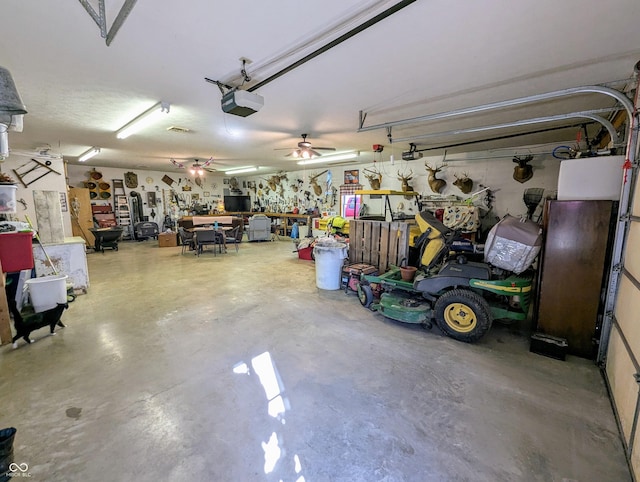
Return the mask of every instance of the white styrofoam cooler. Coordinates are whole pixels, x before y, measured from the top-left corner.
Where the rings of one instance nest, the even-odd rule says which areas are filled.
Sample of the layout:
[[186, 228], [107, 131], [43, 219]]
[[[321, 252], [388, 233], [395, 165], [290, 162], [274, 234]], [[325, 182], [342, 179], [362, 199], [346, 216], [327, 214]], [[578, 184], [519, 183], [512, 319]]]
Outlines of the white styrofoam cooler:
[[561, 161], [558, 182], [558, 200], [619, 200], [622, 185], [624, 156], [600, 156], [565, 160]]

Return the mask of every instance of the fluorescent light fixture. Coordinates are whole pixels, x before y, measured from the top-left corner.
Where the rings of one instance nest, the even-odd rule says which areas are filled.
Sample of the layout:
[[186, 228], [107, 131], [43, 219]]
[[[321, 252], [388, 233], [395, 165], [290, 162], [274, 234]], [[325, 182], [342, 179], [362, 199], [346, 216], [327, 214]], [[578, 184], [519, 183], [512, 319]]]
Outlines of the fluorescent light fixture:
[[88, 150], [80, 155], [78, 161], [80, 162], [84, 162], [100, 153], [101, 149], [96, 147], [93, 147]]
[[116, 136], [120, 139], [124, 139], [138, 132], [142, 129], [158, 119], [162, 113], [169, 113], [170, 108], [170, 104], [165, 102], [158, 102], [157, 104], [134, 119], [117, 131]]
[[353, 159], [359, 157], [359, 152], [352, 153], [348, 153], [330, 156], [324, 156], [307, 160], [298, 161], [297, 164], [300, 165], [304, 165], [313, 164], [343, 160]]
[[224, 174], [230, 174], [228, 175], [236, 174], [252, 172], [257, 171], [257, 167], [246, 167], [248, 168], [233, 169], [224, 171]]

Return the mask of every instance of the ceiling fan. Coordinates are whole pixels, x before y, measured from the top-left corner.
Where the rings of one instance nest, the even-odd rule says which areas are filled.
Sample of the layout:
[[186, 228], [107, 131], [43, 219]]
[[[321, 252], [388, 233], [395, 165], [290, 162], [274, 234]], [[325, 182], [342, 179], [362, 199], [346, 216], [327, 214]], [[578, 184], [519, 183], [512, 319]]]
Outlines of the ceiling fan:
[[[308, 134], [305, 133], [301, 134], [302, 141], [297, 143], [297, 147], [291, 153], [286, 155], [286, 157], [291, 157], [298, 158], [309, 159], [313, 157], [318, 157], [322, 156], [319, 150], [335, 151], [336, 149], [332, 147], [320, 147], [314, 146], [306, 140]], [[282, 149], [275, 149], [278, 150], [283, 150], [287, 148]]]
[[[197, 158], [193, 165], [188, 168], [189, 172], [193, 175], [199, 176], [203, 176], [205, 171], [210, 172], [215, 172], [217, 169], [208, 168], [209, 165], [213, 163], [213, 157], [201, 164]], [[177, 167], [183, 169], [186, 168], [184, 163], [176, 161], [174, 158], [169, 161]]]

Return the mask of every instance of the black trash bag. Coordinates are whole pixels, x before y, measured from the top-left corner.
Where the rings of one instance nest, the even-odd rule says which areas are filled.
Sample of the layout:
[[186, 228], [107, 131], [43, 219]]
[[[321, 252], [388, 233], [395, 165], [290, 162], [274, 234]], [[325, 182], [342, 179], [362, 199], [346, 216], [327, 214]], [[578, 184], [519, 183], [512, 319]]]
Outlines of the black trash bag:
[[10, 427], [11, 428], [0, 429], [0, 482], [6, 482], [12, 478], [8, 475], [10, 465], [13, 461], [13, 444], [15, 435], [17, 431], [16, 428]]

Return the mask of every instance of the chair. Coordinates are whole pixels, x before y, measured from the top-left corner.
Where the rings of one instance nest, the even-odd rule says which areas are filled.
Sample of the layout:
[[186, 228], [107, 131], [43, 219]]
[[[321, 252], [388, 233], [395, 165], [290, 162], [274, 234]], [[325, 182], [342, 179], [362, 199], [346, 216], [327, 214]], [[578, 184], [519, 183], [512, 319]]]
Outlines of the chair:
[[279, 233], [280, 235], [281, 231], [284, 236], [284, 230], [282, 224], [279, 224], [275, 219], [271, 225], [271, 241], [280, 240]]
[[239, 224], [230, 230], [225, 232], [226, 243], [234, 243], [236, 252], [238, 252], [239, 246], [238, 246], [241, 239], [240, 229], [243, 227]]
[[182, 227], [178, 227], [179, 234], [180, 238], [180, 244], [182, 247], [182, 254], [184, 254], [186, 246], [192, 249], [194, 248], [193, 244], [193, 240], [194, 232], [188, 232]]
[[198, 231], [195, 237], [196, 241], [196, 255], [198, 256], [203, 252], [204, 246], [209, 245], [214, 245], [214, 255], [216, 255], [216, 246], [219, 246], [220, 252], [224, 243], [224, 234], [218, 231], [212, 229], [210, 230], [202, 230]]

